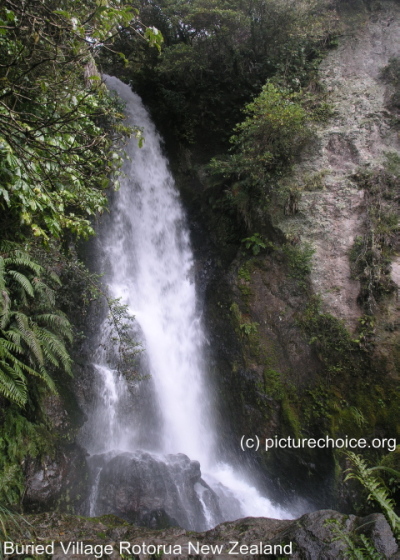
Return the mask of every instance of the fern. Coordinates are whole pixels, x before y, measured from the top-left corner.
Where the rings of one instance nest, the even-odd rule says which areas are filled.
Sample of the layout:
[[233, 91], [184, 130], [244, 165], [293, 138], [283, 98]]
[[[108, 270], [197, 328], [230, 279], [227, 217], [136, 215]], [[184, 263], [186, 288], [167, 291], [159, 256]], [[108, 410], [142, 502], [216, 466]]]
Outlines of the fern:
[[14, 250], [14, 257], [9, 257], [4, 259], [6, 266], [20, 267], [24, 267], [30, 269], [35, 275], [40, 276], [43, 272], [43, 268], [37, 263], [32, 260], [27, 254], [20, 250]]
[[[41, 379], [51, 391], [55, 391], [55, 386], [50, 373], [51, 368], [61, 368], [71, 374], [71, 360], [66, 347], [66, 342], [72, 342], [72, 328], [66, 317], [55, 308], [55, 292], [44, 279], [45, 270], [14, 243], [1, 243], [0, 248], [0, 395], [22, 408], [26, 403], [29, 395], [29, 380], [32, 376]], [[52, 274], [52, 281], [59, 284], [58, 276]]]
[[325, 522], [326, 525], [331, 526], [334, 535], [336, 535], [333, 541], [340, 541], [348, 547], [344, 552], [344, 558], [347, 560], [385, 560], [385, 557], [377, 551], [373, 543], [363, 534], [357, 535], [355, 532], [351, 533], [345, 532], [339, 521], [336, 519], [332, 519]]
[[29, 296], [34, 297], [34, 291], [33, 287], [31, 283], [25, 275], [17, 271], [13, 270], [8, 270], [7, 272], [9, 276], [19, 284], [20, 286]]
[[0, 360], [0, 386], [2, 395], [11, 401], [21, 406], [25, 405], [27, 398], [27, 393], [26, 380], [23, 379], [21, 370], [18, 366], [13, 368], [10, 367], [7, 362]]
[[393, 500], [389, 497], [389, 493], [387, 489], [381, 481], [375, 476], [376, 468], [369, 468], [363, 459], [359, 456], [351, 452], [346, 453], [353, 465], [352, 469], [348, 469], [345, 481], [351, 479], [355, 479], [359, 481], [369, 493], [368, 500], [373, 500], [379, 504], [393, 531], [396, 537], [400, 538], [400, 519], [394, 510], [395, 504]]
[[56, 331], [60, 334], [70, 342], [72, 342], [73, 337], [72, 335], [71, 326], [68, 320], [64, 315], [58, 314], [53, 314], [48, 313], [36, 316], [36, 322], [42, 324], [43, 324]]

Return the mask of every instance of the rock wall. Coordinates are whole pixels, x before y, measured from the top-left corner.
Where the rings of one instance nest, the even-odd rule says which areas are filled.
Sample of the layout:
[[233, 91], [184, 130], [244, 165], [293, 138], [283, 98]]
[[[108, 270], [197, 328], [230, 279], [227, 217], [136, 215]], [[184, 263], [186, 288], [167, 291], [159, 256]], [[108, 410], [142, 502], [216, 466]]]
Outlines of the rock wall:
[[[394, 98], [397, 86], [385, 77], [385, 69], [399, 53], [400, 23], [400, 4], [390, 0], [384, 2], [338, 2], [342, 29], [338, 47], [328, 53], [321, 65], [319, 79], [325, 89], [331, 114], [324, 122], [314, 125], [314, 139], [290, 174], [281, 180], [281, 187], [295, 189], [300, 194], [297, 209], [288, 215], [281, 200], [276, 200], [270, 209], [271, 225], [262, 232], [268, 246], [256, 255], [242, 245], [232, 262], [220, 260], [207, 292], [208, 327], [213, 341], [217, 384], [231, 422], [231, 430], [221, 418], [221, 433], [230, 435], [237, 453], [240, 434], [258, 434], [261, 438], [276, 435], [310, 436], [318, 434], [399, 437], [400, 431], [397, 421], [400, 335], [400, 309], [397, 292], [399, 284], [398, 229], [397, 224], [388, 238], [364, 250], [384, 254], [385, 264], [378, 270], [374, 282], [386, 281], [378, 298], [369, 295], [368, 307], [364, 277], [370, 264], [363, 264], [363, 270], [355, 272], [352, 254], [358, 242], [374, 236], [372, 224], [379, 232], [380, 210], [391, 203], [393, 213], [399, 215], [397, 184], [400, 168], [394, 169], [400, 160], [399, 111]], [[352, 511], [355, 499], [344, 491], [342, 472], [348, 465], [338, 453], [286, 451], [261, 453], [261, 463], [273, 479], [272, 486], [290, 493], [296, 488], [310, 497], [316, 506], [333, 506]], [[360, 181], [360, 176], [370, 177], [384, 185], [386, 195], [374, 197], [373, 188]], [[369, 459], [376, 463], [380, 459], [376, 454]]]
[[[276, 224], [288, 235], [310, 243], [315, 250], [311, 279], [315, 291], [321, 295], [326, 310], [344, 320], [349, 329], [354, 330], [362, 313], [357, 301], [360, 289], [359, 282], [351, 277], [349, 253], [357, 236], [363, 235], [365, 207], [364, 192], [356, 183], [354, 176], [361, 167], [368, 170], [385, 167], [388, 153], [400, 155], [400, 143], [397, 117], [399, 112], [388, 107], [393, 88], [381, 76], [392, 57], [399, 56], [400, 26], [400, 6], [397, 2], [378, 2], [372, 11], [360, 9], [354, 12], [342, 9], [342, 33], [338, 48], [329, 54], [322, 63], [320, 69], [320, 78], [329, 95], [327, 99], [334, 112], [327, 125], [319, 127], [315, 143], [297, 167], [290, 181], [296, 182], [304, 189], [297, 214]], [[395, 258], [392, 267], [393, 279], [399, 283], [399, 259]]]

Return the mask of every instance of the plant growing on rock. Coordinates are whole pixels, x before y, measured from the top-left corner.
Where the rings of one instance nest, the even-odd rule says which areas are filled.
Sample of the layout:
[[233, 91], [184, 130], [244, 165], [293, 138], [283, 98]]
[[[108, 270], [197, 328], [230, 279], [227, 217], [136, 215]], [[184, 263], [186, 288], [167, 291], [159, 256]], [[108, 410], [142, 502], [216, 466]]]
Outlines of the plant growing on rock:
[[359, 456], [352, 452], [346, 453], [352, 464], [352, 468], [348, 469], [345, 481], [352, 479], [359, 481], [368, 492], [368, 500], [372, 500], [379, 504], [396, 537], [400, 538], [400, 518], [394, 510], [395, 506], [394, 502], [389, 496], [389, 492], [382, 481], [377, 476], [378, 470], [389, 470], [392, 474], [395, 473], [400, 477], [400, 474], [393, 469], [389, 469], [386, 467], [368, 467], [365, 461]]
[[365, 200], [367, 211], [365, 221], [365, 234], [356, 238], [350, 254], [353, 276], [360, 280], [361, 286], [359, 300], [368, 315], [373, 315], [380, 300], [395, 290], [395, 286], [390, 276], [391, 261], [400, 244], [398, 212], [399, 208], [398, 200], [400, 189], [400, 178], [383, 170], [375, 170], [367, 172], [362, 171], [354, 177], [361, 188], [365, 188]]
[[258, 233], [256, 233], [251, 236], [242, 240], [242, 243], [244, 243], [245, 247], [253, 253], [253, 255], [257, 255], [260, 253], [261, 249], [263, 249], [267, 248], [267, 245]]
[[342, 542], [346, 545], [346, 549], [343, 554], [346, 560], [385, 560], [384, 556], [379, 552], [376, 549], [373, 543], [365, 535], [345, 532], [338, 520], [331, 519], [326, 523], [331, 529], [335, 536], [333, 540]]

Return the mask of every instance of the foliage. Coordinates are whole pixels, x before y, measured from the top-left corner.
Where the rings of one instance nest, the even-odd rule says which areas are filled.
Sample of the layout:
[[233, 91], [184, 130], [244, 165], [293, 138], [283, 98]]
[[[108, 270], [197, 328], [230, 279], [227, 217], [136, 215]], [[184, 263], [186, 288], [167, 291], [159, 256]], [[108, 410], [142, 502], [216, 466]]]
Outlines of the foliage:
[[363, 366], [362, 357], [357, 351], [357, 348], [343, 322], [330, 314], [321, 312], [321, 301], [317, 296], [310, 299], [304, 312], [297, 322], [309, 338], [309, 344], [313, 345], [320, 359], [324, 364], [329, 377], [337, 375], [352, 374], [359, 372]]
[[[309, 135], [309, 131], [305, 129], [305, 125], [307, 116], [305, 110], [301, 106], [299, 94], [282, 87], [277, 86], [268, 81], [259, 96], [245, 107], [246, 119], [235, 127], [235, 135], [230, 138], [236, 152], [242, 153], [243, 157], [239, 162], [239, 172], [247, 172], [250, 176], [253, 172], [252, 167], [269, 169], [283, 167], [291, 163]], [[258, 179], [256, 174], [253, 179]]]
[[235, 133], [231, 138], [234, 153], [226, 160], [213, 160], [211, 164], [211, 170], [226, 177], [234, 177], [248, 188], [256, 191], [266, 191], [268, 180], [272, 172], [281, 172], [292, 163], [306, 141], [310, 136], [310, 130], [306, 127], [307, 115], [300, 102], [300, 95], [287, 89], [268, 83], [263, 88], [261, 94], [245, 107], [246, 119], [235, 127]]
[[235, 303], [233, 303], [230, 308], [230, 310], [234, 318], [238, 328], [238, 332], [239, 332], [249, 337], [253, 338], [253, 335], [257, 335], [259, 323], [246, 320], [245, 316], [240, 312], [239, 306]]
[[242, 240], [242, 243], [244, 243], [246, 248], [247, 249], [252, 251], [253, 255], [257, 255], [260, 253], [261, 249], [266, 249], [267, 245], [258, 233], [256, 233], [251, 236]]
[[389, 497], [389, 493], [382, 480], [378, 479], [376, 472], [381, 469], [368, 467], [365, 461], [359, 456], [351, 452], [346, 452], [352, 464], [352, 468], [348, 469], [345, 481], [352, 479], [359, 481], [368, 492], [368, 500], [374, 501], [379, 504], [397, 539], [400, 535], [400, 517], [394, 512], [395, 505], [394, 501]]
[[390, 265], [393, 255], [400, 246], [398, 214], [399, 207], [398, 200], [400, 189], [400, 179], [382, 170], [365, 172], [361, 171], [354, 177], [360, 186], [365, 189], [365, 201], [367, 209], [365, 221], [365, 234], [356, 238], [350, 254], [353, 276], [360, 280], [361, 288], [359, 300], [368, 315], [372, 315], [377, 305], [382, 298], [395, 290], [395, 286], [390, 277]]
[[240, 330], [249, 337], [252, 334], [257, 334], [258, 330], [259, 323], [255, 322], [246, 322], [240, 324]]
[[350, 534], [342, 529], [338, 520], [333, 519], [326, 522], [326, 525], [330, 526], [335, 536], [334, 540], [343, 542], [347, 547], [344, 553], [344, 558], [347, 560], [385, 560], [383, 555], [377, 551], [373, 543], [363, 534], [358, 535], [355, 533]]
[[305, 243], [301, 246], [293, 245], [287, 242], [282, 249], [282, 251], [285, 256], [289, 269], [289, 277], [298, 279], [299, 280], [303, 280], [310, 274], [312, 265], [312, 258], [315, 252], [311, 244]]
[[[319, 51], [329, 44], [335, 29], [336, 16], [330, 4], [324, 0], [294, 2], [287, 0], [194, 0], [187, 2], [176, 0], [160, 0], [151, 3], [140, 0], [140, 18], [148, 25], [153, 25], [162, 31], [165, 42], [161, 57], [156, 57], [144, 48], [138, 57], [138, 43], [129, 32], [122, 33], [116, 47], [128, 58], [127, 66], [120, 69], [120, 73], [135, 82], [135, 88], [144, 93], [164, 131], [172, 134], [181, 142], [207, 141], [208, 145], [217, 145], [228, 138], [234, 124], [240, 119], [240, 108], [258, 92], [267, 78], [279, 74], [287, 85], [297, 87], [305, 85], [309, 81], [312, 64], [319, 59]], [[105, 63], [114, 68], [120, 63], [117, 56], [104, 52]]]
[[137, 374], [135, 370], [137, 360], [137, 356], [141, 351], [140, 345], [135, 340], [134, 327], [134, 316], [130, 315], [128, 305], [122, 304], [120, 298], [115, 299], [107, 298], [107, 302], [109, 309], [109, 313], [108, 317], [110, 325], [112, 329], [112, 334], [111, 339], [114, 344], [114, 348], [117, 358], [115, 366], [117, 370], [129, 379], [137, 378]]
[[[126, 133], [126, 129], [116, 123], [122, 116], [118, 105], [102, 84], [93, 60], [100, 46], [107, 49], [118, 28], [128, 25], [137, 12], [115, 0], [80, 2], [65, 0], [54, 6], [50, 0], [28, 0], [23, 3], [5, 0], [0, 10], [0, 211], [8, 215], [3, 228], [3, 236], [20, 225], [24, 234], [32, 233], [45, 239], [64, 236], [66, 229], [79, 236], [86, 237], [93, 232], [89, 217], [104, 210], [107, 202], [104, 191], [109, 185], [110, 177], [119, 166], [120, 156], [113, 148], [113, 141], [119, 135]], [[147, 29], [145, 33], [151, 43], [159, 44], [157, 30]]]
[[[269, 82], [264, 86], [260, 95], [245, 107], [246, 119], [235, 127], [234, 134], [231, 138], [231, 155], [213, 159], [209, 166], [209, 170], [225, 188], [224, 193], [232, 206], [236, 208], [240, 219], [246, 223], [247, 227], [251, 230], [254, 219], [254, 214], [266, 205], [273, 195], [278, 192], [277, 179], [288, 171], [298, 155], [312, 135], [312, 130], [309, 125], [309, 117], [301, 102], [301, 94]], [[292, 191], [289, 197], [290, 206], [292, 210], [297, 207], [297, 191]]]
[[35, 458], [42, 454], [51, 452], [53, 442], [46, 425], [37, 418], [36, 421], [31, 421], [24, 412], [19, 409], [14, 405], [9, 405], [5, 410], [2, 419], [2, 425], [0, 435], [0, 472], [2, 473], [0, 493], [0, 503], [7, 504], [17, 504], [23, 495], [24, 489], [24, 469], [27, 458]]
[[70, 374], [71, 368], [71, 361], [65, 346], [66, 341], [72, 342], [72, 333], [70, 323], [62, 313], [55, 308], [54, 289], [50, 286], [60, 282], [54, 274], [46, 282], [44, 269], [31, 259], [29, 255], [9, 243], [0, 247], [0, 395], [22, 407], [27, 403], [28, 378], [32, 376], [38, 378], [46, 384], [50, 389], [54, 390], [54, 384], [48, 372], [53, 368], [62, 368]]

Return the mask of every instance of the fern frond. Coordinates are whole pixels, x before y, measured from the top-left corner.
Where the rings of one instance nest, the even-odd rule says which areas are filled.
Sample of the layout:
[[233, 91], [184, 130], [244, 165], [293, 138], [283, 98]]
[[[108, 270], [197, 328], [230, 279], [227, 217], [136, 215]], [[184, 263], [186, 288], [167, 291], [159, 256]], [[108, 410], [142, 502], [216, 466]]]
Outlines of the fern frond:
[[[31, 327], [30, 322], [28, 318], [25, 314], [18, 312], [12, 314], [16, 321], [21, 338], [21, 339], [27, 346], [31, 352], [29, 355], [30, 360], [33, 362], [36, 360], [40, 365], [44, 365], [44, 360], [42, 351], [40, 343], [36, 336], [34, 331]], [[14, 328], [9, 329], [13, 330]]]
[[50, 272], [50, 277], [54, 283], [58, 285], [58, 286], [62, 286], [61, 280], [60, 279], [58, 275], [53, 271]]
[[9, 366], [4, 360], [0, 360], [0, 394], [12, 402], [22, 407], [27, 403], [27, 390], [26, 383], [21, 378], [22, 372], [18, 372], [18, 367], [14, 369]]
[[14, 267], [19, 266], [24, 267], [29, 269], [37, 275], [41, 275], [43, 272], [43, 267], [37, 263], [32, 260], [26, 253], [20, 252], [14, 252], [14, 256], [4, 258], [6, 268], [10, 266]]
[[[14, 353], [9, 351], [6, 344], [2, 344], [5, 339], [0, 338], [0, 342], [1, 354], [2, 358], [5, 360], [15, 368], [18, 368], [28, 374], [35, 376], [40, 376], [39, 372], [38, 372], [29, 366], [20, 359], [17, 358]], [[25, 350], [22, 347], [21, 354], [25, 354]]]
[[361, 534], [359, 537], [362, 544], [363, 544], [364, 548], [363, 550], [365, 559], [367, 560], [385, 560], [384, 556], [377, 551], [373, 544], [365, 535]]
[[0, 328], [5, 329], [9, 322], [11, 317], [10, 312], [11, 314], [11, 300], [9, 294], [7, 290], [3, 290], [0, 294], [1, 295], [0, 306]]
[[34, 290], [32, 285], [28, 278], [23, 274], [17, 271], [13, 270], [7, 270], [7, 274], [10, 276], [21, 286], [24, 291], [32, 297], [34, 297]]
[[57, 362], [53, 365], [60, 365], [57, 363], [60, 362], [67, 373], [71, 374], [71, 367], [72, 361], [64, 344], [57, 335], [46, 329], [42, 328], [37, 328], [37, 335], [41, 343], [44, 352], [47, 358], [51, 361]]
[[44, 381], [46, 385], [51, 392], [53, 393], [57, 393], [57, 390], [55, 384], [53, 380], [46, 369], [44, 367], [40, 367], [38, 372], [37, 373], [37, 377], [38, 377], [43, 381]]
[[[11, 340], [7, 340], [7, 338], [4, 338], [0, 336], [0, 357], [5, 355], [4, 354], [4, 349], [5, 351], [6, 349], [8, 357], [10, 354], [21, 354], [23, 351], [22, 347], [18, 344], [14, 342]], [[4, 334], [7, 336], [7, 333]]]
[[4, 331], [4, 335], [8, 338], [7, 339], [11, 341], [20, 347], [21, 347], [21, 336], [18, 330], [14, 329], [10, 330]]
[[400, 478], [400, 471], [398, 471], [392, 468], [384, 466], [379, 466], [375, 467], [371, 467], [369, 470], [370, 470], [370, 472], [378, 471], [382, 471], [386, 472], [391, 475], [397, 477], [395, 478]]
[[48, 313], [46, 314], [42, 314], [35, 317], [36, 321], [52, 329], [55, 334], [60, 335], [64, 338], [71, 342], [72, 342], [73, 338], [73, 334], [71, 325], [69, 321], [66, 316], [61, 314]]
[[376, 478], [373, 470], [367, 466], [366, 462], [359, 456], [351, 452], [346, 453], [354, 466], [350, 469], [348, 469], [345, 481], [351, 479], [355, 479], [359, 481], [369, 493], [368, 500], [373, 500], [379, 504], [392, 529], [396, 536], [400, 536], [400, 519], [394, 511], [395, 505], [394, 501], [389, 496], [389, 492], [382, 482]]

